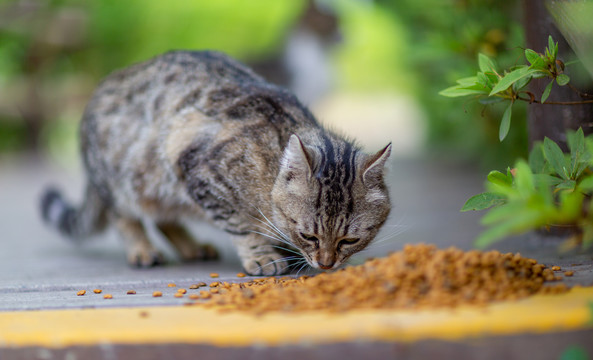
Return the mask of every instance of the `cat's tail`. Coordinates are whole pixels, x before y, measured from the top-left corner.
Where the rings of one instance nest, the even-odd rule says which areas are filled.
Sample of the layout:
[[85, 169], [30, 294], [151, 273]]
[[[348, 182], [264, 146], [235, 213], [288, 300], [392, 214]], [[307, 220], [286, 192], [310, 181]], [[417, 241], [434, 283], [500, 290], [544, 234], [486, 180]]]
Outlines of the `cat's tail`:
[[82, 240], [103, 230], [107, 224], [106, 208], [105, 204], [100, 197], [94, 186], [87, 184], [84, 199], [82, 203], [79, 207], [75, 207], [68, 203], [59, 191], [54, 188], [50, 188], [46, 190], [41, 199], [41, 214], [46, 223], [53, 228], [57, 229], [60, 233], [69, 238], [76, 240]]

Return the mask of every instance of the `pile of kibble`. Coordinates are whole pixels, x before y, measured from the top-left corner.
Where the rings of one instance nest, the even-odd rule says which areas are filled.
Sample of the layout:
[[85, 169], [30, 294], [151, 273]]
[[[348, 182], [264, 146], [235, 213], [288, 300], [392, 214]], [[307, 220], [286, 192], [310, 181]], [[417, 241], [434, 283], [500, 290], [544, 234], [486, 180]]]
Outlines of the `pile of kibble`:
[[539, 292], [548, 293], [559, 293], [567, 291], [565, 284], [544, 284], [544, 282], [561, 280], [552, 270], [532, 259], [509, 253], [503, 254], [497, 251], [484, 252], [473, 250], [467, 252], [454, 248], [439, 250], [434, 245], [406, 245], [403, 250], [382, 258], [368, 260], [363, 265], [347, 267], [337, 271], [313, 276], [260, 278], [241, 283], [210, 283], [210, 292], [202, 291], [201, 299], [209, 299], [202, 306], [212, 307], [224, 310], [237, 310], [260, 314], [272, 311], [288, 311], [292, 312], [318, 310], [339, 312], [355, 309], [387, 309], [429, 307], [453, 307], [464, 304], [483, 305], [493, 301], [519, 299]]

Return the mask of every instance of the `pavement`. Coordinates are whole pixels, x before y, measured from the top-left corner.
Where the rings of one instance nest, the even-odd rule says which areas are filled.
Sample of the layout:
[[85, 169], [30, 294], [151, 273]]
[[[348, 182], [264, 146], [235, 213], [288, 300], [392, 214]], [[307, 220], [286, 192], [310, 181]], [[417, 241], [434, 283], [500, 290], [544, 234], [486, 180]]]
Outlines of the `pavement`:
[[[83, 180], [80, 168], [24, 158], [0, 159], [0, 359], [120, 359], [194, 358], [198, 353], [204, 359], [247, 358], [352, 358], [356, 357], [421, 359], [441, 355], [452, 358], [518, 358], [528, 350], [531, 358], [557, 358], [571, 351], [593, 357], [593, 330], [591, 320], [593, 293], [590, 288], [581, 288], [562, 296], [493, 305], [485, 311], [481, 309], [410, 313], [403, 312], [355, 313], [333, 318], [325, 315], [287, 315], [258, 318], [215, 313], [201, 308], [183, 306], [188, 300], [172, 296], [177, 288], [203, 281], [212, 281], [209, 274], [215, 272], [222, 281], [241, 281], [235, 275], [243, 269], [226, 234], [203, 224], [192, 224], [192, 229], [216, 245], [222, 256], [219, 262], [181, 263], [163, 239], [154, 239], [169, 261], [165, 266], [148, 269], [132, 269], [126, 263], [123, 247], [112, 231], [78, 246], [65, 240], [42, 224], [37, 209], [38, 198], [47, 184], [59, 185], [73, 202], [81, 198]], [[433, 243], [440, 247], [472, 248], [472, 241], [481, 230], [479, 223], [480, 213], [459, 213], [465, 199], [481, 191], [485, 175], [466, 165], [426, 157], [416, 158], [395, 158], [390, 165], [388, 180], [394, 207], [387, 224], [369, 249], [352, 260], [353, 264], [400, 249], [407, 243]], [[558, 254], [558, 239], [544, 239], [529, 233], [494, 245], [501, 251], [518, 251], [543, 263], [575, 270], [575, 276], [565, 279], [567, 285], [593, 286], [593, 258], [591, 253]], [[151, 293], [162, 290], [164, 296], [156, 298]], [[76, 296], [76, 292], [85, 289], [86, 296]], [[92, 289], [101, 289], [103, 294], [94, 294]], [[127, 290], [134, 290], [136, 295], [127, 295]], [[102, 298], [107, 292], [113, 299]]]

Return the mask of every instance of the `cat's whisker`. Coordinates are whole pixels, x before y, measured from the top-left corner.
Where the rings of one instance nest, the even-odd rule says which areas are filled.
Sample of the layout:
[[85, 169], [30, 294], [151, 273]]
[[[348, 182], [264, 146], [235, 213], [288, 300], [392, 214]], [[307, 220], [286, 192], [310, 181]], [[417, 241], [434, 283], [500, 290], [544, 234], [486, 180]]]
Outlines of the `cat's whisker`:
[[298, 251], [296, 250], [283, 247], [282, 246], [272, 245], [272, 247], [295, 254], [300, 256], [301, 258], [302, 256], [302, 254]]

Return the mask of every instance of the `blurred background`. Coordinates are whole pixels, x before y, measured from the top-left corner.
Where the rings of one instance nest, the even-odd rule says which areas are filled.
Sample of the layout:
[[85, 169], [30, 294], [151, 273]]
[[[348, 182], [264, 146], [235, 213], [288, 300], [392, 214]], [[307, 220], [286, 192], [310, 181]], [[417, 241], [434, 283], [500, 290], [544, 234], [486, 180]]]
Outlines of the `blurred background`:
[[[102, 240], [79, 249], [60, 239], [60, 234], [45, 227], [38, 213], [39, 196], [48, 184], [56, 184], [75, 205], [81, 200], [84, 177], [78, 151], [78, 123], [89, 96], [102, 78], [111, 72], [173, 49], [211, 49], [223, 51], [245, 62], [270, 81], [291, 89], [329, 127], [357, 139], [366, 151], [377, 150], [392, 140], [394, 149], [388, 180], [394, 205], [391, 216], [369, 253], [374, 256], [403, 247], [403, 243], [428, 242], [443, 247], [454, 245], [467, 250], [480, 230], [478, 213], [458, 213], [466, 199], [482, 191], [485, 175], [493, 168], [503, 169], [527, 153], [526, 110], [523, 104], [514, 105], [512, 128], [504, 143], [498, 141], [498, 126], [505, 104], [487, 107], [463, 98], [451, 99], [437, 94], [460, 78], [474, 75], [478, 69], [477, 54], [481, 52], [496, 59], [502, 69], [522, 61], [524, 41], [522, 0], [168, 0], [0, 0], [0, 212], [1, 246], [11, 251], [0, 251], [0, 275], [20, 285], [25, 277], [45, 277], [67, 264], [78, 274], [94, 260], [98, 270], [114, 257], [117, 271], [126, 268], [122, 246], [112, 231], [108, 246]], [[239, 261], [229, 243], [222, 258]], [[226, 241], [228, 237], [220, 232], [205, 236], [207, 240]]]
[[502, 68], [521, 61], [524, 41], [519, 0], [294, 0], [288, 1], [190, 0], [158, 1], [136, 0], [0, 0], [0, 163], [40, 159], [69, 168], [80, 166], [77, 151], [77, 126], [84, 107], [97, 83], [110, 72], [172, 49], [214, 49], [223, 51], [247, 63], [271, 81], [292, 89], [322, 122], [358, 139], [367, 151], [375, 150], [393, 140], [395, 156], [439, 155], [479, 164], [484, 168], [505, 167], [517, 156], [526, 154], [525, 108], [515, 109], [510, 137], [501, 144], [498, 140], [498, 123], [504, 108], [488, 107], [472, 102], [441, 97], [437, 93], [462, 77], [474, 75], [477, 69], [477, 52], [496, 58]]

